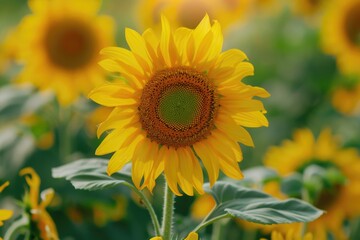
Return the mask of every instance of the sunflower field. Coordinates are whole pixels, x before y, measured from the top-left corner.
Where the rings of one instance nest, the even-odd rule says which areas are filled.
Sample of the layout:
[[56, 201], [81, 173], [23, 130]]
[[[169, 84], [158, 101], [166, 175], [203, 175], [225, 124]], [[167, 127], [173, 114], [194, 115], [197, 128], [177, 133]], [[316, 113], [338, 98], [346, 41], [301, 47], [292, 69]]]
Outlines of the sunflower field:
[[303, 240], [360, 240], [360, 0], [51, 0], [0, 0], [0, 240]]

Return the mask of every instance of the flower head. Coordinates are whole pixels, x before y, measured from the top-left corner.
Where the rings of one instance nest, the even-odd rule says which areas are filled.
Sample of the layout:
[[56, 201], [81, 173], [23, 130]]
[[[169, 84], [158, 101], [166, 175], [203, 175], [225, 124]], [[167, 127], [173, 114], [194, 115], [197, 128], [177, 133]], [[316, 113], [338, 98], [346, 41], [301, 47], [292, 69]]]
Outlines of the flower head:
[[339, 87], [334, 90], [332, 97], [332, 104], [336, 110], [346, 115], [358, 115], [360, 112], [360, 83], [357, 83], [356, 85], [351, 88], [347, 87]]
[[104, 49], [100, 52], [107, 58], [99, 63], [107, 70], [120, 73], [126, 78], [126, 82], [109, 83], [92, 91], [88, 96], [99, 104], [114, 108], [111, 114], [98, 128], [98, 136], [106, 131], [111, 130], [97, 149], [96, 154], [101, 155], [115, 152], [108, 163], [108, 175], [116, 172], [131, 160], [132, 164], [132, 178], [135, 185], [139, 188], [147, 187], [151, 192], [154, 187], [156, 179], [163, 171], [170, 188], [176, 195], [181, 195], [178, 185], [186, 195], [193, 195], [195, 190], [203, 194], [203, 173], [199, 162], [200, 158], [207, 170], [211, 186], [215, 183], [221, 170], [230, 177], [239, 179], [243, 177], [238, 164], [242, 159], [242, 153], [238, 143], [253, 146], [252, 138], [244, 127], [259, 127], [268, 125], [263, 104], [252, 97], [268, 97], [269, 95], [264, 89], [250, 86], [242, 82], [243, 78], [253, 74], [253, 66], [248, 62], [245, 54], [239, 50], [233, 49], [221, 53], [223, 39], [219, 23], [211, 23], [208, 14], [194, 30], [186, 28], [171, 29], [168, 19], [162, 16], [162, 33], [158, 37], [152, 29], [146, 30], [142, 35], [130, 29], [126, 29], [126, 39], [131, 50], [113, 47]]
[[[284, 235], [279, 232], [275, 231], [274, 230], [271, 234], [271, 240], [312, 240], [314, 239], [312, 234], [310, 233], [305, 234], [304, 238], [299, 235], [295, 234], [296, 233], [292, 230], [290, 230]], [[263, 239], [261, 240], [265, 240], [267, 239]]]
[[39, 176], [32, 168], [28, 167], [21, 170], [20, 173], [21, 176], [25, 176], [26, 181], [30, 188], [29, 192], [26, 196], [26, 200], [30, 211], [31, 221], [36, 225], [42, 240], [57, 240], [59, 239], [57, 231], [55, 224], [52, 219], [48, 212], [46, 211], [46, 207], [50, 204], [55, 194], [53, 189], [47, 189], [41, 192], [41, 197], [42, 201], [39, 203], [40, 187], [40, 183], [41, 181]]
[[205, 14], [209, 14], [211, 19], [216, 19], [219, 21], [223, 28], [225, 28], [245, 18], [252, 2], [251, 0], [211, 0], [213, 1], [202, 0], [141, 0], [139, 6], [140, 19], [145, 27], [154, 27], [156, 28], [161, 25], [161, 14], [164, 14], [171, 22], [177, 26], [182, 26], [190, 28], [195, 28], [202, 20]]
[[360, 70], [359, 66], [360, 62], [360, 2], [357, 0], [349, 0], [347, 1], [333, 1], [329, 9], [324, 17], [322, 33], [323, 47], [326, 52], [335, 56], [336, 56], [338, 65], [341, 71], [346, 74], [355, 74], [360, 75]]
[[24, 68], [19, 77], [20, 82], [30, 82], [41, 90], [50, 89], [56, 93], [58, 101], [63, 105], [71, 103], [82, 93], [86, 94], [94, 87], [104, 82], [105, 78], [104, 72], [98, 67], [97, 63], [99, 60], [98, 52], [104, 47], [113, 44], [113, 22], [111, 18], [107, 16], [96, 16], [100, 1], [96, 0], [29, 0], [29, 4], [32, 14], [24, 18], [16, 31], [18, 57], [20, 61], [24, 63]]
[[[309, 229], [314, 235], [315, 240], [326, 239], [326, 232], [329, 231], [338, 239], [346, 239], [343, 227], [344, 221], [349, 218], [360, 215], [360, 207], [357, 203], [360, 199], [360, 191], [358, 190], [360, 185], [360, 157], [355, 148], [342, 148], [337, 140], [331, 133], [329, 129], [324, 129], [316, 140], [309, 129], [303, 129], [295, 132], [293, 140], [284, 141], [283, 146], [274, 147], [270, 148], [265, 157], [265, 165], [276, 169], [281, 175], [285, 176], [294, 172], [303, 172], [306, 167], [313, 165], [320, 166], [333, 176], [342, 176], [334, 178], [319, 192], [313, 202], [316, 207], [326, 210], [328, 214], [325, 214], [318, 219], [308, 224]], [[286, 224], [289, 226], [284, 226], [287, 230], [291, 225]], [[300, 226], [296, 228], [300, 230]]]

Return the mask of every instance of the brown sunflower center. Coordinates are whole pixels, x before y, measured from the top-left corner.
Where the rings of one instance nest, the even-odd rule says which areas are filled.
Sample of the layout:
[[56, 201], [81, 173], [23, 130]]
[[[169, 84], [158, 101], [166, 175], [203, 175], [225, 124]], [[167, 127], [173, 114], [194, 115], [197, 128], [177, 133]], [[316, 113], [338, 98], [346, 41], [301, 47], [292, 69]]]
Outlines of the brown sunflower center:
[[326, 189], [322, 190], [319, 196], [315, 202], [314, 205], [319, 208], [325, 210], [329, 210], [334, 203], [335, 203], [339, 196], [342, 185], [338, 184], [340, 185], [335, 185], [330, 188], [331, 189]]
[[139, 107], [140, 121], [144, 130], [147, 132], [147, 137], [156, 142], [162, 145], [177, 147], [189, 146], [203, 139], [210, 134], [210, 132], [214, 127], [214, 119], [217, 108], [217, 97], [215, 91], [215, 87], [206, 75], [188, 67], [179, 67], [173, 68], [165, 69], [154, 74], [143, 90]]
[[354, 7], [349, 8], [349, 9], [346, 15], [344, 23], [345, 25], [345, 32], [346, 36], [351, 44], [355, 45], [355, 46], [360, 48], [360, 1], [353, 6]]
[[[317, 159], [313, 159], [307, 162], [298, 169], [298, 173], [299, 172], [307, 176], [307, 181], [310, 181], [312, 186], [313, 185], [318, 187], [311, 187], [310, 195], [313, 200], [314, 205], [319, 208], [324, 210], [328, 210], [336, 203], [339, 198], [339, 195], [343, 187], [346, 183], [346, 177], [339, 167], [330, 160], [326, 161]], [[309, 175], [308, 169], [312, 173]], [[314, 192], [315, 188], [317, 190]]]
[[94, 33], [89, 26], [77, 20], [69, 19], [58, 21], [56, 21], [50, 24], [44, 37], [44, 44], [46, 53], [51, 63], [58, 67], [68, 70], [75, 70], [84, 66], [91, 62], [93, 58], [97, 53], [97, 45]]

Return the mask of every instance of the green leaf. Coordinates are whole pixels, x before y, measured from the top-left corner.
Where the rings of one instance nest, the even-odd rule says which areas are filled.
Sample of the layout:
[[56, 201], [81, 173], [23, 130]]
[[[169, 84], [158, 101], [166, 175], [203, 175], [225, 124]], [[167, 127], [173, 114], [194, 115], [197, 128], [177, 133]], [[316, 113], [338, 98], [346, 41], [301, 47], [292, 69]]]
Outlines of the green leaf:
[[208, 183], [204, 187], [206, 192], [212, 194], [216, 201], [217, 205], [216, 207], [208, 217], [206, 221], [228, 214], [228, 215], [252, 222], [263, 224], [277, 224], [282, 223], [305, 222], [312, 221], [321, 216], [324, 212], [307, 203], [300, 200], [295, 199], [279, 200], [263, 192], [247, 188], [230, 183], [219, 181], [211, 189]]
[[123, 169], [123, 170], [112, 175], [108, 176], [106, 172], [108, 160], [104, 159], [99, 159], [93, 158], [91, 159], [83, 159], [52, 169], [52, 176], [55, 178], [64, 178], [72, 183], [72, 184], [76, 189], [93, 190], [98, 190], [106, 188], [114, 187], [123, 184], [128, 183], [132, 183], [128, 168]]
[[281, 192], [285, 193], [287, 196], [294, 197], [300, 197], [302, 193], [303, 185], [303, 178], [301, 174], [299, 173], [295, 173], [283, 178], [281, 182]]

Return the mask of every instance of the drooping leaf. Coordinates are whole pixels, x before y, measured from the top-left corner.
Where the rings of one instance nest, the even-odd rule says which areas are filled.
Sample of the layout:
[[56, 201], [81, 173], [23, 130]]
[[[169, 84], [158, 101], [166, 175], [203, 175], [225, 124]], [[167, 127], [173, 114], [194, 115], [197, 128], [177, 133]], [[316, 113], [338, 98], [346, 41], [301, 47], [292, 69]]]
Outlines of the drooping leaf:
[[213, 195], [217, 204], [216, 208], [212, 212], [206, 219], [209, 220], [226, 214], [248, 221], [263, 224], [273, 224], [299, 222], [307, 222], [312, 221], [321, 216], [324, 212], [307, 203], [300, 200], [295, 199], [279, 200], [267, 194], [260, 191], [248, 188], [231, 183], [219, 181], [211, 189], [208, 183], [204, 185], [205, 191]]
[[55, 178], [64, 178], [72, 183], [72, 184], [76, 189], [93, 190], [98, 190], [111, 187], [117, 186], [123, 184], [127, 182], [131, 183], [131, 176], [127, 167], [121, 171], [109, 176], [106, 172], [108, 160], [104, 159], [96, 158], [91, 159], [83, 159], [52, 169], [52, 176]]

